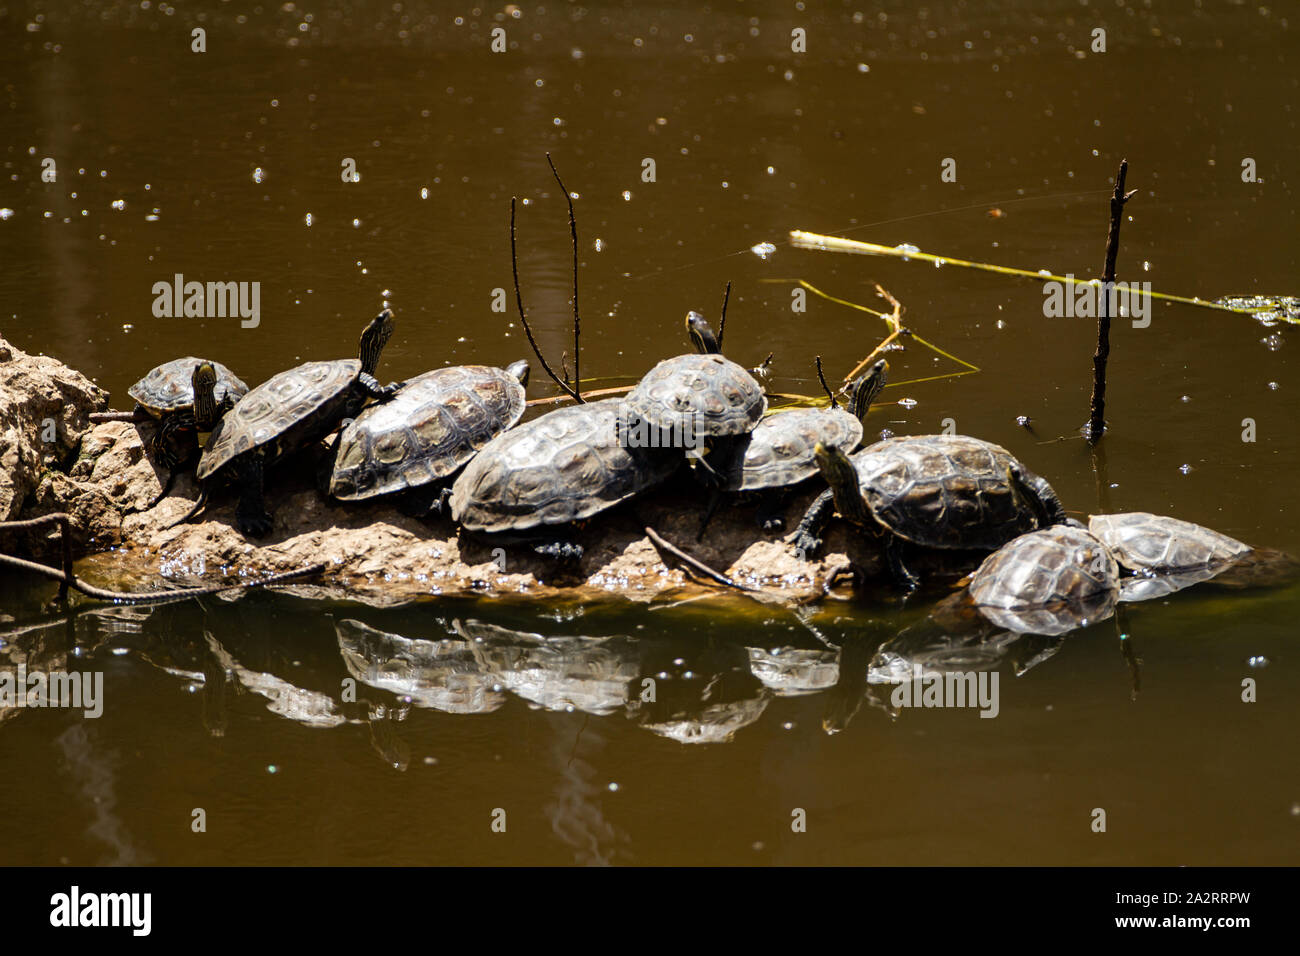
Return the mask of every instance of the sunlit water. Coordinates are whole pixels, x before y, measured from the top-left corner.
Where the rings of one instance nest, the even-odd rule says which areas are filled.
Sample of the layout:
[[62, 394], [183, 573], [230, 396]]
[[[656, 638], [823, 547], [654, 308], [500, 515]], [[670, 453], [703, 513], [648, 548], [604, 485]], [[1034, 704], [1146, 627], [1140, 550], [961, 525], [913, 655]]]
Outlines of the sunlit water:
[[[726, 351], [749, 366], [775, 352], [774, 390], [814, 394], [813, 354], [842, 375], [885, 334], [881, 320], [812, 295], [793, 311], [791, 279], [876, 309], [875, 281], [903, 301], [907, 326], [981, 372], [925, 382], [961, 366], [914, 344], [890, 356], [893, 382], [867, 433], [957, 430], [1004, 444], [1050, 481], [1073, 512], [1134, 509], [1179, 515], [1255, 544], [1300, 551], [1291, 493], [1300, 463], [1288, 325], [1160, 303], [1147, 329], [1115, 324], [1103, 480], [1075, 435], [1087, 414], [1093, 323], [1044, 317], [1039, 286], [955, 268], [791, 250], [786, 233], [797, 228], [1024, 268], [1091, 276], [1101, 268], [1110, 184], [1121, 157], [1131, 162], [1119, 278], [1199, 297], [1296, 294], [1296, 40], [1285, 10], [1206, 2], [1169, 11], [1059, 3], [973, 12], [958, 4], [810, 5], [521, 6], [520, 16], [415, 3], [241, 6], [211, 3], [0, 12], [4, 179], [0, 186], [0, 331], [24, 350], [49, 352], [94, 376], [124, 408], [126, 388], [149, 367], [182, 354], [212, 355], [252, 384], [299, 361], [351, 355], [360, 326], [387, 300], [398, 317], [382, 376], [397, 379], [448, 363], [529, 357], [516, 316], [492, 310], [509, 281], [508, 200], [517, 194], [523, 295], [550, 356], [571, 348], [567, 212], [544, 159], [548, 149], [578, 199], [584, 378], [617, 385], [681, 349], [680, 318], [692, 307], [714, 316], [732, 279]], [[806, 616], [732, 600], [650, 608], [434, 601], [388, 610], [263, 594], [148, 610], [86, 609], [72, 620], [40, 612], [51, 590], [7, 573], [0, 583], [0, 665], [103, 671], [104, 716], [13, 708], [0, 715], [0, 860], [12, 863], [1296, 863], [1300, 791], [1293, 732], [1300, 714], [1296, 588], [1236, 592], [1205, 587], [1135, 607], [1047, 646], [1023, 638], [989, 663], [1002, 678], [996, 719], [972, 709], [894, 709], [869, 668], [875, 647], [924, 622], [926, 601], [901, 606], [883, 591]], [[154, 318], [152, 286], [179, 273], [199, 281], [259, 281], [261, 320]], [[505, 28], [510, 50], [490, 52], [492, 27]], [[1108, 52], [1089, 52], [1097, 25], [1107, 28]], [[193, 28], [206, 28], [207, 53], [191, 53]], [[807, 53], [791, 51], [793, 29], [806, 29]], [[57, 182], [40, 181], [45, 156], [56, 160]]]

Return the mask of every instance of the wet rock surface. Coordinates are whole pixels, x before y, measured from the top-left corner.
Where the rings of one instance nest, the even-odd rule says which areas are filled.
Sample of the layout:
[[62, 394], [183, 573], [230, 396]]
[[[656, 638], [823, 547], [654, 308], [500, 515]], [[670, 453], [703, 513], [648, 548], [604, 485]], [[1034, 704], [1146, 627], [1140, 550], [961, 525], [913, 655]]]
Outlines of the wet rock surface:
[[[87, 427], [89, 412], [107, 407], [107, 396], [82, 376], [51, 359], [28, 357], [0, 341], [0, 354], [16, 355], [24, 370], [5, 378], [5, 423], [18, 435], [3, 446], [13, 459], [7, 473], [11, 517], [34, 517], [62, 510], [71, 514], [79, 574], [96, 585], [122, 590], [217, 582], [232, 575], [262, 575], [324, 562], [328, 569], [301, 592], [324, 597], [333, 591], [374, 604], [395, 603], [429, 595], [510, 594], [522, 599], [561, 596], [583, 599], [618, 596], [636, 600], [717, 590], [717, 585], [695, 582], [671, 556], [661, 554], [643, 531], [647, 524], [680, 549], [758, 593], [759, 599], [793, 600], [819, 593], [825, 571], [848, 557], [867, 570], [880, 568], [878, 556], [843, 528], [833, 529], [821, 560], [803, 561], [781, 537], [763, 534], [754, 523], [755, 505], [745, 501], [723, 506], [700, 541], [696, 539], [705, 496], [683, 476], [652, 495], [598, 516], [575, 533], [586, 552], [578, 564], [565, 566], [535, 555], [529, 547], [462, 533], [446, 518], [412, 519], [385, 501], [346, 505], [323, 497], [316, 489], [311, 456], [288, 460], [267, 474], [268, 501], [276, 522], [264, 539], [246, 539], [234, 525], [234, 489], [217, 490], [207, 511], [192, 523], [168, 528], [191, 508], [199, 490], [191, 472], [178, 476], [171, 496], [146, 511], [166, 475], [144, 452], [152, 425], [112, 422]], [[4, 550], [51, 560], [57, 535], [51, 531], [0, 540]], [[39, 450], [39, 422], [58, 407], [60, 445], [43, 452]], [[810, 486], [787, 502], [787, 528], [792, 528], [817, 489]]]

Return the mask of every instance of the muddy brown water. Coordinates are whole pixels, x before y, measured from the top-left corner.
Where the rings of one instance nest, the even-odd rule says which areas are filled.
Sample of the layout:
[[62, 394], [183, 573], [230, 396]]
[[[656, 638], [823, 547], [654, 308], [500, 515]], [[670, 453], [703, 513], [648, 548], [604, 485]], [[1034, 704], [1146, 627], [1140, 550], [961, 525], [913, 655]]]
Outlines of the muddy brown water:
[[[124, 408], [126, 387], [153, 364], [187, 353], [218, 357], [251, 383], [300, 361], [349, 355], [361, 326], [387, 300], [398, 317], [381, 376], [397, 379], [448, 363], [528, 358], [515, 313], [493, 312], [494, 289], [509, 289], [508, 199], [519, 195], [520, 266], [526, 302], [550, 356], [569, 348], [569, 250], [564, 205], [544, 160], [549, 149], [577, 200], [585, 380], [623, 384], [684, 346], [680, 319], [692, 307], [716, 317], [725, 281], [734, 281], [726, 351], [750, 365], [775, 351], [775, 389], [812, 394], [812, 355], [842, 374], [883, 335], [879, 319], [815, 297], [791, 312], [791, 278], [874, 308], [873, 281], [900, 297], [915, 331], [982, 370], [978, 374], [917, 383], [957, 367], [915, 345], [890, 356], [894, 380], [867, 431], [934, 432], [944, 423], [1011, 447], [1080, 514], [1099, 509], [1097, 480], [1075, 429], [1086, 418], [1093, 322], [1044, 318], [1039, 286], [948, 267], [791, 250], [786, 232], [799, 228], [1033, 269], [1093, 275], [1101, 266], [1110, 180], [1124, 156], [1137, 192], [1124, 223], [1119, 277], [1187, 295], [1296, 292], [1296, 22], [1286, 8], [1207, 2], [1192, 4], [968, 4], [520, 5], [520, 13], [424, 4], [117, 4], [0, 9], [3, 152], [0, 326], [21, 349], [48, 352], [93, 375]], [[1204, 587], [1128, 609], [1126, 617], [1075, 631], [1027, 671], [1033, 647], [1003, 657], [997, 719], [968, 708], [884, 710], [887, 694], [863, 688], [864, 653], [924, 618], [925, 600], [902, 606], [882, 594], [827, 605], [806, 622], [845, 651], [838, 661], [791, 613], [737, 604], [546, 606], [444, 600], [387, 610], [264, 594], [157, 609], [43, 615], [46, 585], [6, 573], [0, 582], [2, 664], [103, 672], [103, 716], [17, 708], [0, 713], [0, 861], [7, 863], [1297, 863], [1300, 840], [1300, 668], [1295, 648], [1300, 589], [1236, 592]], [[1115, 325], [1106, 460], [1110, 508], [1171, 513], [1259, 544], [1300, 552], [1294, 501], [1300, 386], [1291, 368], [1292, 332], [1214, 311], [1157, 304], [1149, 328]], [[154, 317], [154, 282], [186, 280], [260, 282], [260, 321]], [[788, 694], [761, 663], [777, 647], [803, 652], [802, 694]], [[655, 706], [638, 702], [647, 676], [660, 690]], [[1089, 52], [1094, 27], [1107, 30], [1107, 53]], [[506, 29], [508, 52], [489, 51], [495, 26]], [[191, 53], [192, 29], [206, 29], [206, 53]], [[40, 181], [45, 156], [56, 160], [57, 182]], [[1257, 703], [1241, 702], [1244, 679], [1257, 681]], [[793, 29], [806, 30], [807, 53], [791, 51]], [[360, 181], [341, 182], [344, 159], [354, 159]], [[532, 395], [550, 392], [535, 368]]]

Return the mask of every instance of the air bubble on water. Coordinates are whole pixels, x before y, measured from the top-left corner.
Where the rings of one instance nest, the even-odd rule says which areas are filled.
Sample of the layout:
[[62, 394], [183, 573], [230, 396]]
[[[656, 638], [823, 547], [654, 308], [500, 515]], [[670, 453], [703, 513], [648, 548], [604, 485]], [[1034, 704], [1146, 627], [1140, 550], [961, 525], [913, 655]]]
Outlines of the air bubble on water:
[[1046, 268], [1038, 270], [1037, 274], [1042, 277], [1051, 278], [1052, 273]]
[[1191, 397], [1188, 395], [1184, 395], [1180, 397], [1180, 401], [1184, 403], [1188, 403], [1191, 401]]
[[1279, 383], [1275, 381], [1272, 381], [1267, 384], [1268, 389], [1275, 391], [1279, 389]]
[[252, 172], [252, 180], [256, 183], [262, 183], [265, 176], [264, 170], [259, 167]]
[[794, 72], [788, 68], [783, 74], [783, 78], [787, 81], [792, 81], [794, 77]]
[[420, 191], [420, 199], [427, 200], [429, 193], [428, 187], [422, 187]]
[[125, 333], [130, 333], [134, 328], [134, 324], [127, 323], [122, 325], [122, 331]]
[[1292, 804], [1290, 808], [1290, 812], [1292, 816], [1300, 817], [1300, 800]]
[[1150, 261], [1144, 261], [1142, 265], [1144, 271], [1150, 272], [1151, 265]]
[[584, 52], [580, 49], [575, 47], [571, 49], [570, 54], [571, 58], [575, 60], [581, 60], [585, 56]]
[[145, 221], [152, 222], [159, 221], [160, 217], [157, 213], [157, 209], [154, 212], [144, 217]]
[[278, 771], [278, 766], [272, 764], [267, 766], [267, 772], [270, 774], [276, 774]]
[[120, 211], [124, 209], [126, 205], [125, 199], [117, 199], [111, 203], [111, 208], [117, 211]]
[[998, 329], [1004, 329], [1006, 326], [1005, 320], [999, 319], [995, 323], [995, 327]]
[[1193, 469], [1191, 465], [1186, 463], [1181, 465], [1178, 470], [1185, 475], [1190, 473]]
[[775, 253], [776, 249], [775, 245], [769, 242], [762, 242], [751, 247], [751, 251], [761, 259], [765, 260]]
[[308, 212], [305, 216], [305, 223], [307, 227], [312, 226], [313, 222], [313, 217], [312, 213]]
[[610, 782], [608, 785], [608, 790], [611, 792], [618, 792], [620, 789], [620, 785], [616, 782]]
[[865, 63], [858, 63], [857, 66], [857, 71], [860, 73], [868, 73], [870, 69], [869, 65]]
[[353, 228], [359, 228], [361, 224], [361, 220], [355, 217], [352, 221]]
[[1268, 666], [1270, 662], [1264, 655], [1253, 655], [1247, 661], [1248, 665], [1253, 668], [1260, 668]]
[[1271, 351], [1278, 351], [1284, 344], [1284, 337], [1279, 333], [1273, 333], [1259, 340]]
[[894, 432], [890, 429], [886, 428], [881, 430], [879, 434], [881, 440], [887, 440], [894, 437]]
[[938, 258], [934, 260], [933, 264], [935, 268], [940, 268], [946, 263], [946, 259]]
[[0, 220], [9, 220], [14, 214], [14, 210], [5, 206], [4, 208], [0, 208]]
[[903, 398], [898, 401], [898, 404], [906, 408], [912, 408], [919, 404], [917, 400], [909, 398]]
[[782, 724], [783, 729], [788, 730], [794, 729], [795, 725], [793, 722], [787, 721]]
[[559, 117], [553, 117], [552, 121], [553, 125], [559, 127], [565, 125], [565, 121]]
[[766, 171], [768, 175], [774, 175], [776, 171], [773, 166], [770, 165], [766, 167]]
[[602, 252], [604, 248], [604, 242], [602, 238], [598, 238], [594, 240], [593, 246], [596, 252]]

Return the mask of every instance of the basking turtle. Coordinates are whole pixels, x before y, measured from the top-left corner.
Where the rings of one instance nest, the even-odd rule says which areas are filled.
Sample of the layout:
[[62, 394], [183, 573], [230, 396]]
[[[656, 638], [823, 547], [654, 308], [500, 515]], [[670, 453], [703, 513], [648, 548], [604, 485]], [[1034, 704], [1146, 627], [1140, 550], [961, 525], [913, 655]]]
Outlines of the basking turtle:
[[387, 403], [369, 407], [343, 429], [335, 445], [332, 476], [329, 481], [329, 493], [340, 500], [355, 501], [401, 492], [403, 510], [416, 515], [440, 511], [449, 492], [443, 480], [457, 471], [494, 437], [517, 423], [524, 412], [529, 363], [521, 360], [504, 369], [478, 365], [445, 367], [409, 379], [399, 393]]
[[970, 578], [969, 592], [980, 613], [994, 624], [1016, 633], [1032, 633], [1053, 636], [1112, 616], [1120, 594], [1119, 568], [1110, 549], [1097, 537], [1081, 526], [1063, 524], [1020, 535], [987, 557]]
[[401, 386], [396, 383], [381, 387], [374, 377], [380, 355], [393, 330], [393, 315], [387, 308], [367, 325], [361, 336], [358, 359], [310, 362], [277, 374], [244, 395], [214, 429], [198, 465], [197, 476], [202, 483], [201, 493], [193, 508], [175, 524], [188, 522], [205, 508], [212, 489], [227, 475], [235, 480], [240, 491], [235, 520], [242, 534], [264, 536], [272, 527], [271, 515], [266, 511], [263, 483], [265, 468], [294, 451], [318, 441], [335, 429], [344, 419], [356, 416], [369, 398], [388, 401]]
[[1155, 573], [1191, 570], [1232, 563], [1253, 550], [1248, 545], [1205, 527], [1175, 518], [1142, 512], [1091, 516], [1088, 529], [1112, 550], [1121, 565], [1136, 572]]
[[707, 468], [716, 475], [722, 471], [730, 456], [737, 452], [736, 439], [750, 432], [765, 413], [768, 404], [761, 385], [748, 371], [721, 355], [717, 338], [702, 315], [691, 311], [686, 318], [686, 331], [700, 354], [683, 355], [663, 360], [647, 373], [622, 401], [620, 429], [623, 443], [630, 447], [674, 447], [696, 452], [707, 444], [710, 456]]
[[861, 443], [867, 412], [886, 384], [888, 369], [886, 360], [880, 360], [850, 385], [850, 401], [848, 409], [837, 407], [799, 408], [766, 413], [753, 430], [740, 440], [738, 453], [722, 465], [719, 486], [710, 503], [701, 532], [716, 508], [722, 492], [759, 493], [760, 503], [756, 520], [765, 531], [778, 531], [784, 528], [782, 505], [788, 489], [816, 475], [818, 468], [813, 448], [819, 443], [851, 451]]
[[[213, 430], [216, 423], [248, 390], [248, 386], [223, 364], [209, 360], [189, 356], [167, 362], [153, 369], [128, 389], [128, 394], [138, 403], [131, 417], [137, 421], [153, 419], [157, 425], [148, 446], [152, 458], [168, 470], [160, 492], [147, 507], [153, 507], [168, 494], [178, 470], [200, 455], [199, 433]], [[202, 368], [205, 381], [210, 372], [214, 401], [202, 420], [195, 412], [195, 380]]]
[[512, 538], [531, 538], [538, 554], [577, 560], [582, 555], [581, 546], [568, 540], [565, 528], [605, 510], [666, 479], [681, 464], [681, 457], [623, 444], [619, 435], [620, 402], [610, 400], [560, 408], [500, 434], [487, 443], [455, 480], [450, 501], [452, 516], [467, 531], [497, 534]]
[[1022, 533], [1067, 521], [1060, 501], [1046, 481], [1030, 472], [1002, 447], [960, 434], [893, 437], [872, 445], [850, 457], [834, 446], [817, 445], [814, 452], [819, 468], [831, 488], [811, 504], [796, 532], [794, 546], [808, 557], [821, 549], [822, 532], [834, 509], [856, 526], [887, 532], [885, 554], [897, 581], [911, 591], [920, 583], [902, 562], [901, 541], [907, 541], [927, 548], [993, 550]]

